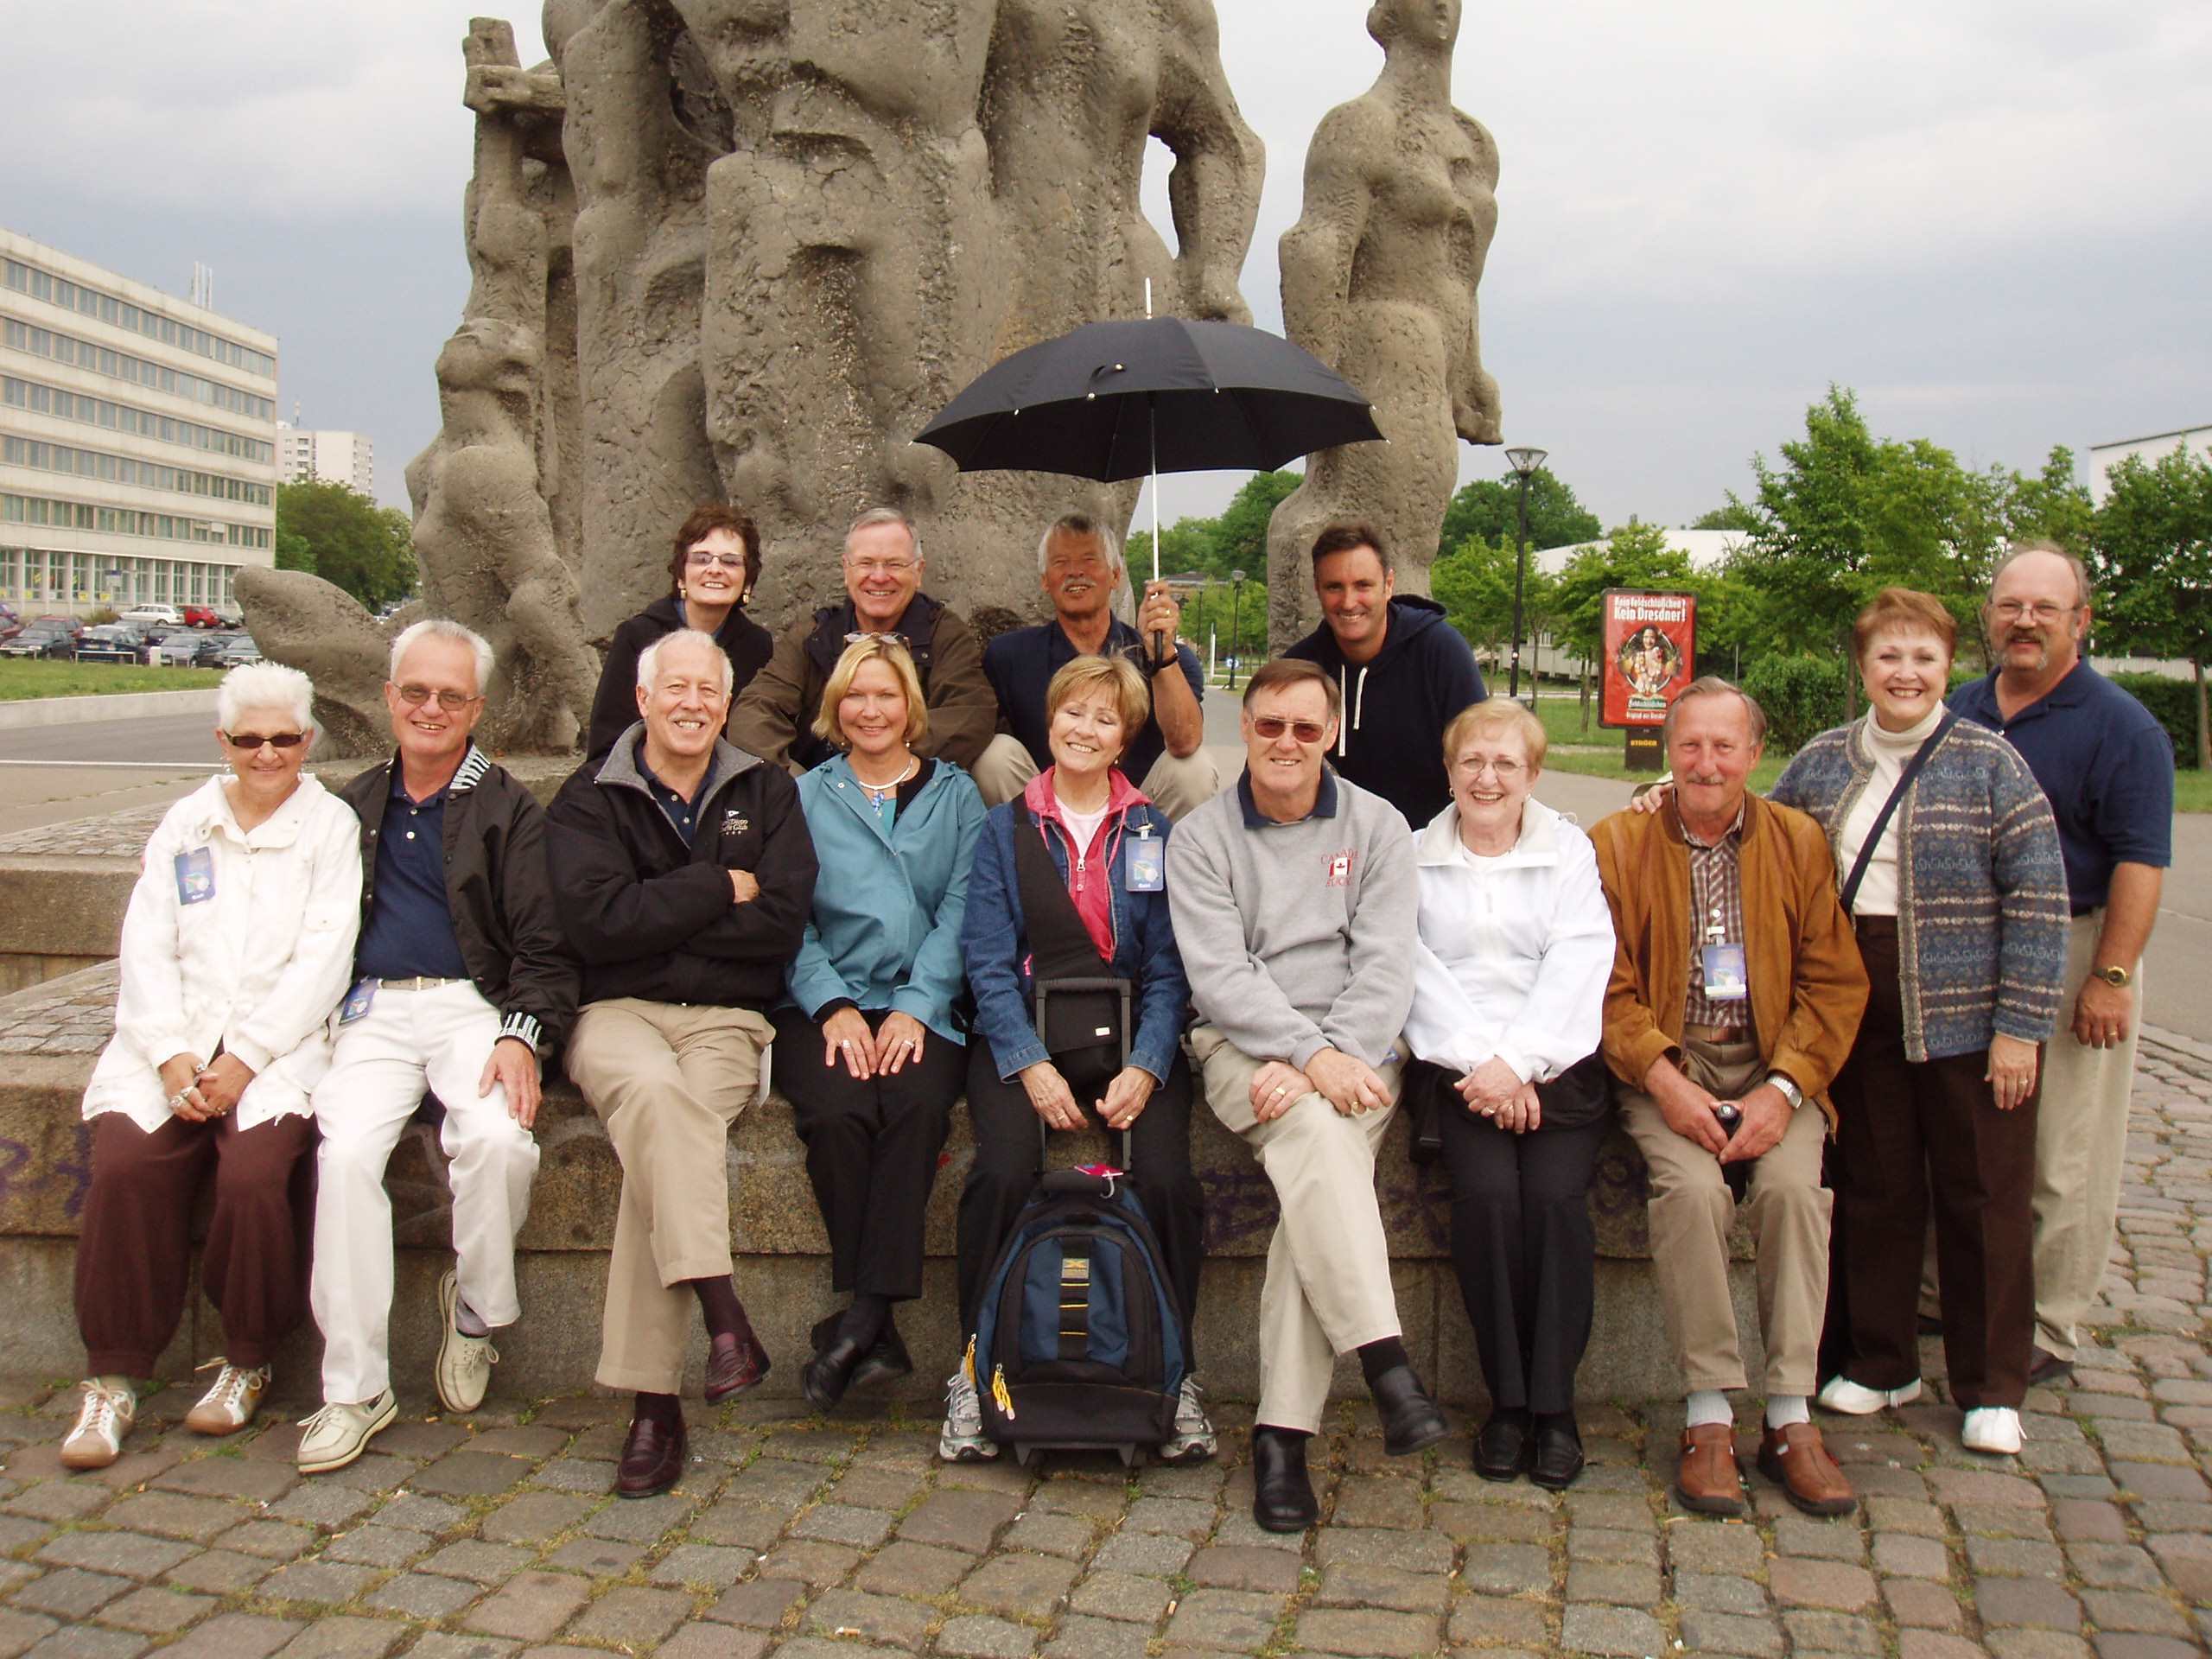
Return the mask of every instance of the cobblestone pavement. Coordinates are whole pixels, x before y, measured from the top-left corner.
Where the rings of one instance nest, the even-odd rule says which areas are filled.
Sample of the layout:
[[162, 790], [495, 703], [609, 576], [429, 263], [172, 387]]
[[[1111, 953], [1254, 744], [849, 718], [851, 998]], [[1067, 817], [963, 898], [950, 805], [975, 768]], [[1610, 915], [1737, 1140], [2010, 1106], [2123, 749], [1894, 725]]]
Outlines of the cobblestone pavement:
[[442, 1421], [416, 1407], [353, 1469], [303, 1481], [290, 1462], [298, 1431], [271, 1411], [257, 1433], [214, 1444], [175, 1427], [190, 1397], [177, 1389], [149, 1399], [121, 1463], [95, 1477], [61, 1476], [54, 1446], [76, 1396], [51, 1380], [0, 1389], [0, 1654], [370, 1659], [401, 1652], [431, 1659], [615, 1652], [835, 1659], [893, 1651], [952, 1656], [1238, 1654], [1897, 1655], [1902, 1659], [2161, 1659], [2212, 1649], [2212, 1386], [2204, 1257], [2212, 1243], [2212, 1052], [2178, 1041], [2144, 1051], [2107, 1326], [2068, 1382], [2030, 1394], [2022, 1457], [1981, 1459], [1957, 1447], [1958, 1410], [1929, 1402], [1870, 1420], [1824, 1420], [1864, 1501], [1854, 1518], [1808, 1520], [1752, 1472], [1753, 1518], [1726, 1522], [1681, 1514], [1665, 1497], [1680, 1406], [1585, 1410], [1590, 1470], [1564, 1497], [1474, 1477], [1463, 1435], [1421, 1459], [1387, 1459], [1370, 1414], [1345, 1406], [1326, 1439], [1323, 1526], [1287, 1540], [1253, 1528], [1240, 1410], [1225, 1406], [1223, 1464], [1127, 1474], [1109, 1459], [1053, 1459], [1041, 1471], [936, 1463], [933, 1424], [893, 1415], [827, 1423], [774, 1403], [695, 1414], [691, 1469], [675, 1493], [638, 1503], [608, 1497], [621, 1404], [576, 1395]]

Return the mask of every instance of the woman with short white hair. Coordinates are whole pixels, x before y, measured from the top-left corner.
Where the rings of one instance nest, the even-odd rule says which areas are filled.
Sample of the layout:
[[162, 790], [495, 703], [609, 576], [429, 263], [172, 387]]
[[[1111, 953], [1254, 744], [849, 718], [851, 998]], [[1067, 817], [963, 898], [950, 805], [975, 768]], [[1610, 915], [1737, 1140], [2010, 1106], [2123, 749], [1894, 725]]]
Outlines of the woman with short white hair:
[[83, 1208], [75, 1274], [75, 1305], [92, 1376], [60, 1461], [79, 1471], [112, 1464], [136, 1414], [135, 1379], [150, 1376], [175, 1331], [188, 1290], [191, 1222], [201, 1190], [213, 1186], [213, 1211], [202, 1250], [201, 1285], [223, 1317], [225, 1344], [213, 1384], [184, 1421], [200, 1433], [229, 1434], [250, 1421], [270, 1384], [270, 1354], [306, 1310], [299, 1220], [314, 1131], [308, 1093], [329, 1064], [327, 1023], [346, 990], [359, 916], [359, 824], [348, 807], [302, 771], [315, 737], [310, 680], [296, 670], [265, 662], [233, 669], [220, 683], [216, 731], [231, 767], [170, 808], [150, 839], [124, 923], [115, 1034], [99, 1058], [81, 1109], [91, 1130], [92, 1180]]

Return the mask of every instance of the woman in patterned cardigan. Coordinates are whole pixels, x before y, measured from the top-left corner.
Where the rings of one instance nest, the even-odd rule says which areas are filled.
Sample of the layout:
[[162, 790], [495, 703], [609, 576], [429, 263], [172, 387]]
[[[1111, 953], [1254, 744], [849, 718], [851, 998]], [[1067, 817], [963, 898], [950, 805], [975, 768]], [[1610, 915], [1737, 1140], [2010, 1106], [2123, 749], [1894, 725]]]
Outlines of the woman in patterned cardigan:
[[[2023, 760], [1999, 735], [1949, 715], [1943, 704], [1956, 625], [1941, 601], [1891, 587], [1859, 614], [1854, 651], [1871, 706], [1864, 718], [1815, 737], [1789, 764], [1771, 798], [1810, 813], [1827, 829], [1872, 988], [1851, 1058], [1832, 1086], [1838, 1113], [1837, 1241], [1831, 1257], [1847, 1338], [1843, 1365], [1818, 1395], [1823, 1408], [1860, 1414], [1912, 1401], [1920, 1392], [1916, 1306], [1932, 1197], [1949, 1390], [1966, 1414], [1961, 1439], [1972, 1451], [2016, 1453], [2034, 1324], [2031, 1206], [2039, 1050], [2057, 1015], [2069, 908], [2058, 838], [2050, 806]], [[1923, 745], [1928, 758], [1884, 822], [1884, 809]]]

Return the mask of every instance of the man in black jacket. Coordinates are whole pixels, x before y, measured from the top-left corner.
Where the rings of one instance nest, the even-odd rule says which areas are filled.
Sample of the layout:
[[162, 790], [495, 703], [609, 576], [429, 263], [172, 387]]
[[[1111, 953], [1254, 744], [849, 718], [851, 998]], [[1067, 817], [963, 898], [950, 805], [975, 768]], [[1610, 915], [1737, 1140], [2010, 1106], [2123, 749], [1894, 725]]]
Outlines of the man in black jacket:
[[434, 1375], [440, 1399], [456, 1412], [480, 1405], [494, 1358], [490, 1332], [518, 1319], [512, 1243], [525, 1218], [539, 1151], [531, 1132], [540, 1098], [540, 1056], [557, 1044], [576, 1008], [577, 972], [565, 951], [545, 861], [545, 815], [529, 791], [469, 741], [493, 661], [489, 644], [457, 622], [426, 620], [395, 639], [385, 696], [397, 747], [394, 760], [365, 772], [340, 792], [362, 820], [362, 910], [354, 987], [344, 1003], [331, 1068], [313, 1095], [321, 1137], [311, 1303], [325, 1339], [322, 1409], [309, 1420], [296, 1457], [304, 1473], [349, 1465], [397, 1410], [389, 1376], [389, 1317], [393, 1292], [391, 1213], [383, 1179], [389, 1156], [428, 1090], [446, 1109], [440, 1138], [448, 1160], [456, 1263], [438, 1288], [442, 1340]]
[[755, 1384], [770, 1366], [736, 1293], [730, 1246], [727, 1131], [759, 1092], [761, 1053], [773, 1036], [766, 1014], [779, 999], [810, 915], [817, 861], [795, 785], [783, 771], [721, 740], [732, 678], [731, 664], [709, 635], [679, 629], [649, 645], [638, 662], [639, 722], [567, 780], [551, 808], [553, 851], [569, 939], [585, 963], [582, 1008], [566, 1060], [569, 1074], [603, 1122], [624, 1169], [596, 1381], [637, 1395], [632, 1421], [617, 1472], [616, 1492], [634, 1498], [666, 1490], [683, 1471], [687, 1441], [678, 1398], [694, 1298], [709, 1335], [704, 1393], [710, 1404]]

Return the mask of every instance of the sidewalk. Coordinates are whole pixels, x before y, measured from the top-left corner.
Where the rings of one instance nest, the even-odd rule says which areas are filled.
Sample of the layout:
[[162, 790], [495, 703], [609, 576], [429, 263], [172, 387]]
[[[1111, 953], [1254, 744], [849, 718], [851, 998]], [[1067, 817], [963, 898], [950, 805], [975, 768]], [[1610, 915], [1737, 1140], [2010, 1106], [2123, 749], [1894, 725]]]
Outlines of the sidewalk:
[[[861, 1656], [1421, 1655], [1569, 1651], [1623, 1656], [1839, 1654], [1918, 1659], [2181, 1659], [2212, 1644], [2212, 1376], [2203, 1256], [2212, 1242], [2212, 1052], [2183, 1039], [2145, 1046], [2118, 1243], [2106, 1289], [2113, 1320], [2066, 1384], [2031, 1391], [2019, 1459], [1981, 1459], [1958, 1448], [1958, 1410], [1931, 1400], [1876, 1420], [1822, 1420], [1865, 1502], [1851, 1519], [1802, 1518], [1753, 1472], [1751, 1522], [1686, 1516], [1666, 1497], [1679, 1405], [1586, 1411], [1582, 1422], [1592, 1466], [1565, 1497], [1475, 1478], [1462, 1433], [1423, 1458], [1388, 1460], [1370, 1414], [1346, 1407], [1314, 1455], [1325, 1524], [1287, 1539], [1254, 1529], [1243, 1449], [1249, 1408], [1223, 1405], [1224, 1459], [1196, 1469], [1124, 1471], [1109, 1459], [1052, 1458], [1040, 1471], [936, 1462], [934, 1423], [886, 1415], [825, 1423], [780, 1405], [693, 1411], [692, 1470], [675, 1493], [638, 1503], [608, 1497], [623, 1406], [582, 1395], [518, 1403], [450, 1422], [426, 1414], [428, 1355], [416, 1355], [402, 1418], [353, 1469], [302, 1481], [290, 1461], [298, 1431], [276, 1410], [243, 1440], [212, 1443], [174, 1426], [192, 1401], [178, 1389], [148, 1401], [121, 1463], [95, 1477], [61, 1476], [54, 1455], [76, 1395], [46, 1380], [0, 1386], [0, 1655], [178, 1656], [458, 1659], [613, 1652], [843, 1659]], [[309, 1378], [279, 1381], [301, 1409]]]

